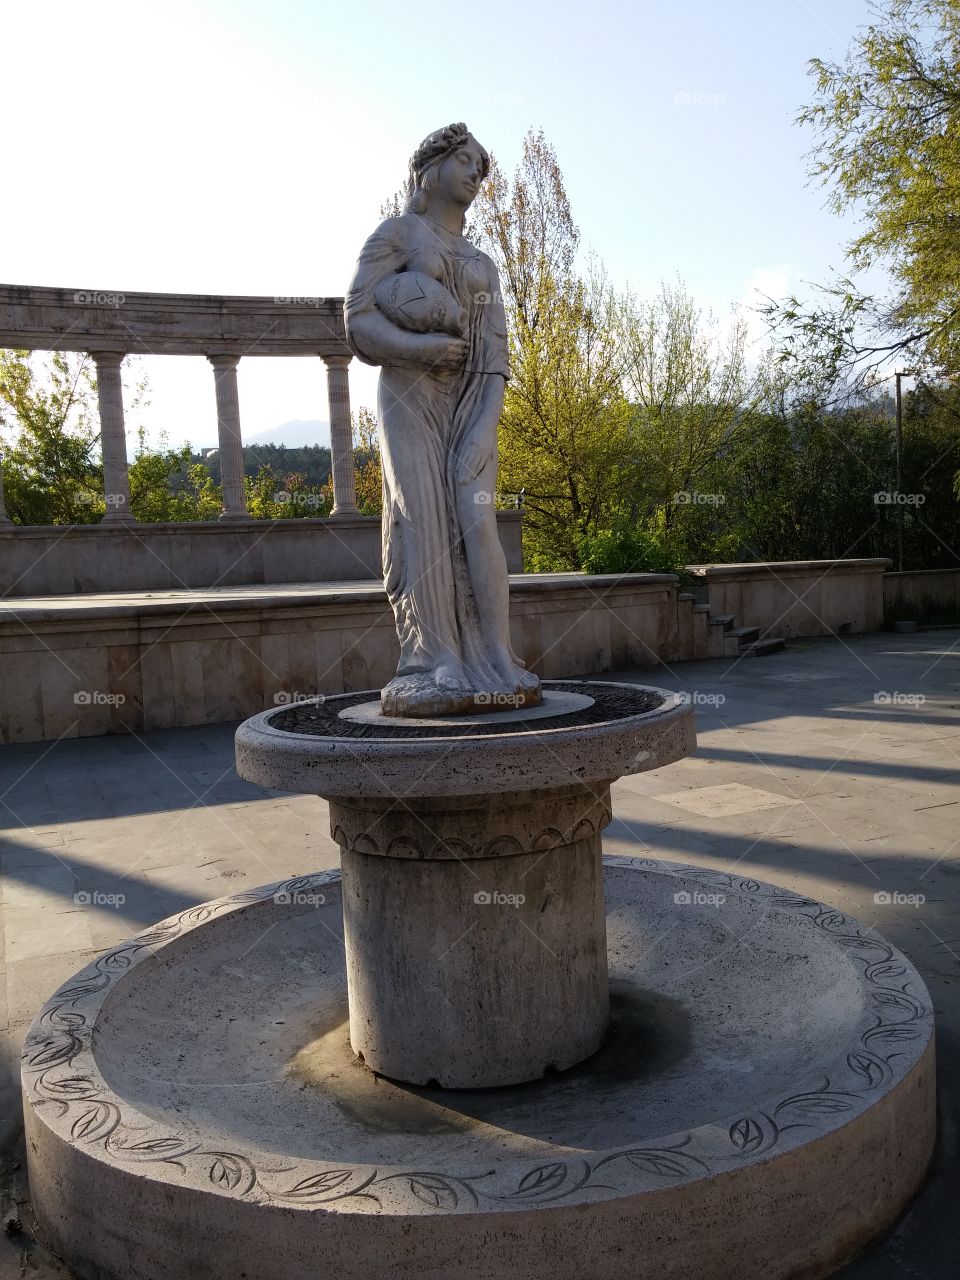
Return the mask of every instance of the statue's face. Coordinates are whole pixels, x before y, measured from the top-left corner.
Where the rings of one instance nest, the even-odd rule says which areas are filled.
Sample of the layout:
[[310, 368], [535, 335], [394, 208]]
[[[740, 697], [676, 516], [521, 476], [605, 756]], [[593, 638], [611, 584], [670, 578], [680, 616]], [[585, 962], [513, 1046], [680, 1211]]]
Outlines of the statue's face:
[[482, 180], [483, 168], [483, 154], [481, 148], [471, 135], [465, 144], [445, 157], [440, 165], [438, 175], [438, 185], [447, 195], [452, 202], [465, 208], [471, 204], [476, 195]]

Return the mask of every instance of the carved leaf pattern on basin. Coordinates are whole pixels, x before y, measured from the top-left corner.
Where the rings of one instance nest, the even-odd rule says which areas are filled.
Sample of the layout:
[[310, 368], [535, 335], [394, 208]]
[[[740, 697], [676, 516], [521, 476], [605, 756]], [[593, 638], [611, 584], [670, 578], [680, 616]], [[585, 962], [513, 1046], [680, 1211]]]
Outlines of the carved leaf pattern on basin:
[[691, 1180], [720, 1170], [727, 1162], [716, 1136], [723, 1131], [728, 1151], [741, 1159], [766, 1158], [790, 1131], [833, 1127], [839, 1118], [852, 1118], [919, 1058], [919, 1047], [908, 1053], [904, 1049], [931, 1035], [931, 1009], [917, 993], [924, 989], [912, 966], [886, 941], [815, 900], [749, 878], [646, 858], [604, 857], [605, 865], [620, 869], [647, 870], [762, 900], [774, 908], [790, 911], [827, 935], [859, 964], [874, 1010], [854, 1042], [839, 1053], [843, 1074], [817, 1078], [806, 1090], [775, 1098], [755, 1112], [678, 1134], [656, 1145], [598, 1153], [596, 1158], [562, 1159], [459, 1174], [433, 1170], [382, 1170], [368, 1166], [327, 1166], [315, 1161], [294, 1162], [281, 1170], [259, 1166], [250, 1156], [158, 1129], [158, 1125], [125, 1106], [98, 1077], [90, 1048], [92, 1021], [111, 986], [133, 966], [175, 938], [216, 917], [285, 894], [308, 893], [340, 879], [338, 870], [300, 877], [198, 906], [160, 923], [99, 958], [55, 993], [40, 1012], [24, 1044], [23, 1069], [37, 1107], [50, 1112], [64, 1140], [99, 1149], [112, 1160], [131, 1165], [158, 1161], [178, 1171], [189, 1184], [221, 1194], [304, 1207], [332, 1206], [344, 1201], [374, 1211], [419, 1206], [432, 1213], [468, 1212], [482, 1203], [506, 1208], [558, 1202], [582, 1192], [615, 1196]]

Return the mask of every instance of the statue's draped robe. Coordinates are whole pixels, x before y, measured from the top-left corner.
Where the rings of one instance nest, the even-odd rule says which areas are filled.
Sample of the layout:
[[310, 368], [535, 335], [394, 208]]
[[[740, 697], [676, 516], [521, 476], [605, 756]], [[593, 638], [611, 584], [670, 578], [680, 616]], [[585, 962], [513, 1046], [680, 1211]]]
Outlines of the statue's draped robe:
[[385, 365], [380, 374], [378, 403], [383, 471], [383, 561], [386, 590], [395, 615], [401, 652], [397, 676], [430, 673], [449, 656], [463, 664], [469, 687], [481, 691], [513, 688], [487, 659], [465, 554], [457, 492], [456, 464], [478, 410], [487, 377], [508, 378], [508, 350], [505, 317], [494, 262], [469, 242], [414, 214], [386, 220], [365, 243], [345, 305], [347, 338], [353, 352], [366, 363], [381, 364], [375, 353], [366, 353], [350, 331], [357, 315], [375, 308], [374, 291], [383, 279], [407, 270], [421, 271], [440, 281], [465, 309], [469, 351], [464, 368], [454, 373], [430, 373]]

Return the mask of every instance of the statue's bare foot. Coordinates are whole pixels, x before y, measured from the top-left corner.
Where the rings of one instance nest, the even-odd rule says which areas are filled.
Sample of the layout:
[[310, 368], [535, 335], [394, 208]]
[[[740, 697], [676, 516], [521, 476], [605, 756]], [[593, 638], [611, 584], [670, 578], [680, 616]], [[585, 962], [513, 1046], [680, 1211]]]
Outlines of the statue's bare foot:
[[523, 666], [505, 646], [497, 651], [495, 659], [496, 668], [507, 683], [515, 689], [527, 691], [537, 689], [540, 683], [539, 678]]
[[465, 687], [466, 679], [462, 664], [452, 658], [443, 661], [435, 668], [432, 674], [433, 679], [438, 688], [445, 689], [456, 689]]

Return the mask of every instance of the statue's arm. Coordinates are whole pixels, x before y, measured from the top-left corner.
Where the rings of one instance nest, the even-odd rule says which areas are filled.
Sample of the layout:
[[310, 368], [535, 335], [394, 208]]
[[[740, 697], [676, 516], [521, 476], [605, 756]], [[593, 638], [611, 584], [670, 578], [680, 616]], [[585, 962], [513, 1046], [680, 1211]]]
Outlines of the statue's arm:
[[347, 330], [349, 344], [359, 358], [367, 363], [379, 366], [429, 366], [437, 362], [443, 350], [452, 340], [443, 335], [414, 333], [400, 328], [375, 308], [352, 315]]
[[467, 344], [446, 334], [414, 333], [401, 328], [388, 319], [375, 304], [375, 290], [381, 281], [406, 269], [409, 250], [400, 219], [387, 219], [367, 240], [360, 255], [354, 277], [347, 294], [344, 307], [347, 342], [359, 359], [371, 365], [435, 369], [456, 368], [463, 364]]

